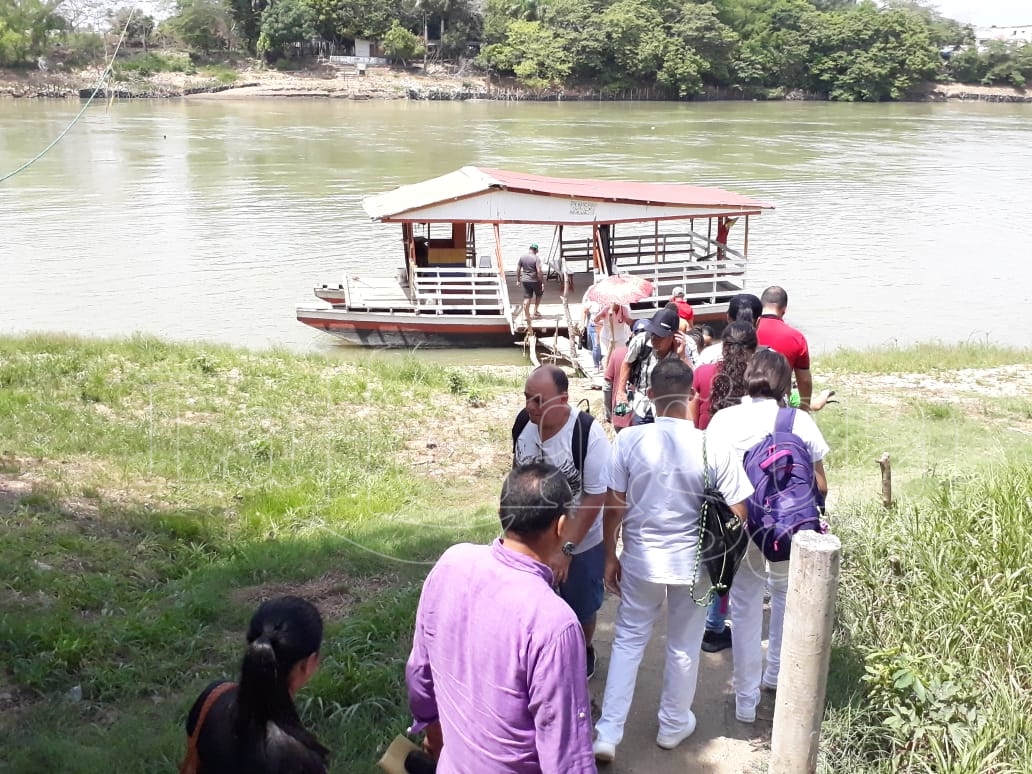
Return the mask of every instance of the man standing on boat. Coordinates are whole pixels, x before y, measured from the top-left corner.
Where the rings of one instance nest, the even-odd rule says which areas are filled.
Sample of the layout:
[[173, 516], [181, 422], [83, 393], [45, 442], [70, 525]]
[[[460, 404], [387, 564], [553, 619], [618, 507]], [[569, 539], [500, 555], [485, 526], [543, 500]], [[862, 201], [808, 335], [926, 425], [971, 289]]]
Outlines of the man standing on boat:
[[813, 384], [810, 369], [810, 359], [807, 340], [802, 333], [783, 321], [788, 302], [787, 292], [780, 286], [769, 286], [761, 295], [762, 310], [757, 331], [758, 345], [768, 347], [785, 356], [792, 368], [799, 395], [799, 408], [810, 412]]
[[600, 512], [607, 492], [606, 470], [610, 454], [610, 445], [602, 425], [569, 404], [568, 377], [562, 369], [552, 365], [545, 365], [533, 370], [525, 385], [525, 409], [518, 415], [513, 428], [513, 467], [544, 461], [563, 472], [575, 497], [562, 528], [561, 550], [549, 561], [559, 594], [573, 610], [582, 626], [586, 645], [587, 677], [594, 675], [595, 655], [592, 641], [598, 609], [602, 606], [604, 593], [603, 578], [605, 563]]
[[528, 253], [520, 257], [517, 267], [518, 280], [522, 286], [524, 294], [523, 308], [529, 334], [532, 329], [530, 310], [531, 299], [534, 298], [534, 307], [533, 318], [540, 318], [539, 310], [544, 286], [544, 276], [538, 252], [538, 243], [531, 243]]

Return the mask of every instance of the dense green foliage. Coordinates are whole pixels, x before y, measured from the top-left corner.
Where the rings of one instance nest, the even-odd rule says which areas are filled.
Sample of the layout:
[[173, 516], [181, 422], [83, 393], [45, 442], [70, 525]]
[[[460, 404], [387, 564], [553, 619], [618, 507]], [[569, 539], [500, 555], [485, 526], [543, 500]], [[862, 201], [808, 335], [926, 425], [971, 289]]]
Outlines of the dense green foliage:
[[[278, 0], [176, 0], [174, 14], [159, 25], [136, 10], [127, 30], [126, 45], [146, 48], [155, 36], [201, 54], [245, 49], [274, 59], [288, 55], [295, 59], [320, 43], [346, 48], [357, 38], [377, 41], [390, 58], [403, 63], [423, 54], [438, 58], [474, 60], [481, 66], [536, 90], [592, 86], [612, 95], [628, 89], [648, 89], [658, 97], [687, 98], [706, 93], [763, 98], [799, 94], [856, 102], [903, 99], [931, 81], [951, 81], [1024, 87], [1032, 78], [1032, 46], [997, 43], [975, 46], [972, 29], [940, 15], [928, 0], [695, 0]], [[0, 0], [0, 66], [29, 65], [58, 49], [96, 44], [82, 38], [81, 6], [52, 0]], [[111, 7], [106, 16], [110, 36], [121, 33], [132, 7]]]

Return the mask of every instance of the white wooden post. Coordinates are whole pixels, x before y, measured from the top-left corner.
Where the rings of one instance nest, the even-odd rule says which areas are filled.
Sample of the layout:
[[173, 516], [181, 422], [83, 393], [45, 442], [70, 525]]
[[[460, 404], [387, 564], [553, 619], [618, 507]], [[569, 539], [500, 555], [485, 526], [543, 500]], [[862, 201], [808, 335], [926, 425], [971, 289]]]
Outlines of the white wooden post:
[[779, 676], [773, 725], [769, 774], [812, 774], [816, 773], [821, 724], [823, 716], [840, 562], [841, 544], [837, 536], [802, 530], [793, 536]]

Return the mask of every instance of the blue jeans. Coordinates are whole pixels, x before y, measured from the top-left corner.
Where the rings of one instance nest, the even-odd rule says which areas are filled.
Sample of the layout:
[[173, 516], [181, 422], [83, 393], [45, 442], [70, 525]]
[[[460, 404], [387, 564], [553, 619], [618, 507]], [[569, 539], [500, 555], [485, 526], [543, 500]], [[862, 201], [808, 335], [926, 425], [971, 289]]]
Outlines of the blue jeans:
[[594, 364], [596, 369], [600, 369], [602, 362], [602, 353], [600, 347], [599, 339], [597, 330], [594, 324], [589, 323], [587, 331], [589, 344], [592, 353]]
[[724, 630], [727, 615], [728, 601], [728, 596], [715, 596], [708, 609], [705, 624], [706, 631], [718, 633]]
[[566, 581], [558, 587], [559, 596], [569, 605], [582, 625], [588, 625], [595, 621], [597, 612], [603, 603], [604, 592], [605, 551], [603, 542], [572, 557]]

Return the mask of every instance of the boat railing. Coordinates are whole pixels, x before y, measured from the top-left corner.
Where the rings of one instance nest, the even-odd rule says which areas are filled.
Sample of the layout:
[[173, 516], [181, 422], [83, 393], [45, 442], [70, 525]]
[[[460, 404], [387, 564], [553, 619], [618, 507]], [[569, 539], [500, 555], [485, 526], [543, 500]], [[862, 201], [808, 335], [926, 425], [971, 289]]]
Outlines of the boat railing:
[[416, 313], [441, 314], [447, 312], [457, 312], [503, 314], [508, 305], [507, 290], [494, 268], [456, 267], [421, 267], [415, 269], [413, 289]]
[[612, 252], [617, 264], [622, 267], [633, 264], [649, 264], [657, 262], [665, 263], [673, 261], [690, 261], [704, 263], [714, 259], [722, 260], [728, 257], [745, 261], [745, 257], [742, 253], [714, 239], [694, 231], [672, 233], [661, 233], [615, 236], [612, 241]]

